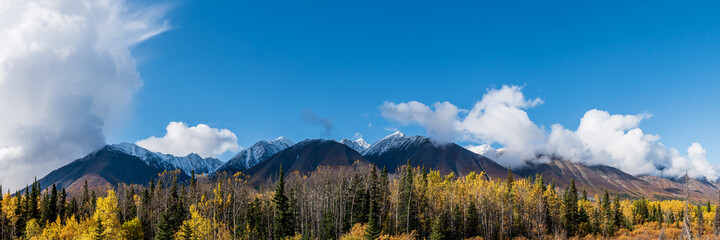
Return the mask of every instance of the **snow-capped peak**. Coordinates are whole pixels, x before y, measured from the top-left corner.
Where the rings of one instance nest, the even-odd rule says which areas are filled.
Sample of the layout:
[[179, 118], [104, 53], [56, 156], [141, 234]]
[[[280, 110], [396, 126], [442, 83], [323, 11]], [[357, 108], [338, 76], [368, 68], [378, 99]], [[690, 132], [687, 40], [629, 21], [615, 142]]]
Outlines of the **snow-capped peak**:
[[209, 158], [203, 158], [195, 153], [191, 153], [185, 156], [177, 156], [150, 151], [135, 144], [127, 142], [110, 145], [110, 146], [127, 154], [139, 157], [143, 161], [150, 166], [151, 166], [166, 170], [171, 170], [180, 169], [189, 175], [193, 170], [197, 173], [208, 173], [224, 163], [216, 158], [207, 157]]
[[405, 135], [401, 132], [399, 131], [397, 131], [393, 133], [383, 138], [383, 139], [392, 138], [405, 137]]
[[425, 137], [420, 136], [406, 137], [401, 131], [397, 131], [379, 140], [371, 145], [362, 152], [363, 156], [378, 155], [386, 152], [389, 150], [393, 149], [406, 147], [416, 143], [420, 143], [422, 141], [429, 141], [429, 139]]
[[276, 138], [275, 140], [269, 141], [269, 142], [274, 145], [278, 145], [289, 146], [287, 147], [294, 145], [294, 143], [290, 140], [286, 138], [281, 136], [281, 137]]
[[292, 141], [284, 137], [280, 137], [272, 141], [265, 140], [259, 141], [248, 148], [241, 151], [221, 166], [215, 170], [215, 172], [228, 171], [234, 172], [235, 171], [242, 171], [250, 168], [270, 157], [276, 153], [295, 144]]
[[359, 138], [354, 141], [347, 139], [343, 139], [338, 143], [340, 143], [344, 144], [358, 152], [361, 152], [371, 146], [361, 138]]
[[496, 149], [491, 146], [487, 144], [484, 144], [480, 145], [470, 145], [463, 147], [465, 148], [472, 152], [476, 153], [476, 154], [484, 156], [491, 159], [496, 159], [501, 155], [503, 150], [501, 149]]

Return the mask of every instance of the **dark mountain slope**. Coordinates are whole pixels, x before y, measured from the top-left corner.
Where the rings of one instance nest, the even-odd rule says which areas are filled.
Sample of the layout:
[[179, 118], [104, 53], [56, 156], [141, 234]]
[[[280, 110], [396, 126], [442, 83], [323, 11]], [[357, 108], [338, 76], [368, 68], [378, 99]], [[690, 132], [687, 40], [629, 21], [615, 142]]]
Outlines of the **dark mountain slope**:
[[380, 140], [374, 144], [364, 152], [364, 157], [369, 161], [375, 163], [379, 168], [387, 167], [389, 171], [394, 172], [398, 166], [405, 165], [409, 159], [411, 165], [416, 166], [421, 166], [438, 171], [442, 174], [446, 174], [453, 173], [457, 176], [463, 176], [473, 172], [479, 173], [484, 172], [491, 178], [503, 178], [507, 176], [507, 169], [485, 157], [474, 153], [454, 143], [436, 143], [425, 137], [419, 136], [407, 137], [398, 132]]
[[38, 181], [41, 187], [44, 188], [51, 186], [54, 182], [58, 188], [67, 188], [71, 195], [77, 192], [73, 191], [81, 191], [84, 184], [84, 180], [88, 180], [89, 188], [96, 189], [103, 189], [105, 184], [109, 184], [114, 186], [120, 183], [137, 183], [144, 184], [149, 182], [151, 178], [158, 176], [163, 170], [158, 168], [149, 166], [137, 156], [130, 155], [110, 146], [107, 146], [103, 148], [58, 169], [53, 171]]
[[250, 176], [250, 183], [257, 183], [267, 179], [269, 177], [276, 175], [281, 166], [284, 171], [289, 173], [296, 171], [303, 173], [311, 172], [319, 166], [349, 166], [358, 161], [368, 163], [359, 153], [345, 145], [331, 140], [305, 140], [281, 151], [271, 157], [249, 169], [244, 173]]

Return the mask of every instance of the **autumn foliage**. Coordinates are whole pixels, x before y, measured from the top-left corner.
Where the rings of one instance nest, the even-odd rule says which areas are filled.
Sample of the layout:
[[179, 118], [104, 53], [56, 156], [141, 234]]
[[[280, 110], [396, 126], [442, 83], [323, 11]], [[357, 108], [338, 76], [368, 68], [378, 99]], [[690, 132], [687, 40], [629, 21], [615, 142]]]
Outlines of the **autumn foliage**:
[[616, 192], [589, 196], [581, 189], [576, 189], [573, 180], [570, 186], [562, 188], [543, 181], [541, 177], [515, 179], [511, 172], [505, 179], [489, 179], [484, 173], [472, 173], [466, 176], [442, 175], [438, 172], [417, 167], [402, 166], [391, 174], [387, 170], [358, 163], [348, 167], [321, 167], [310, 173], [281, 173], [259, 185], [250, 185], [242, 174], [229, 175], [222, 173], [212, 177], [204, 175], [194, 176], [187, 182], [178, 182], [179, 171], [163, 173], [145, 185], [122, 185], [97, 195], [86, 188], [82, 196], [69, 199], [64, 190], [49, 186], [43, 189], [36, 183], [21, 192], [4, 194], [0, 200], [0, 239], [348, 239], [654, 239], [675, 239], [687, 237], [713, 239], [720, 230], [717, 202], [689, 202], [678, 200], [621, 199]]

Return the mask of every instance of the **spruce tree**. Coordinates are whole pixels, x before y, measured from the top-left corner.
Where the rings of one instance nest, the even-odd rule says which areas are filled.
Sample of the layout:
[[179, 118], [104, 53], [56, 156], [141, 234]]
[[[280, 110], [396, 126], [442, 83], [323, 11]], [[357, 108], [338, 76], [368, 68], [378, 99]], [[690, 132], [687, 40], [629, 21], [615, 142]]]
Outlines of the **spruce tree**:
[[182, 227], [180, 237], [180, 239], [185, 240], [194, 240], [195, 238], [191, 227], [189, 223], [185, 222]]
[[194, 190], [196, 187], [196, 177], [194, 169], [192, 170], [191, 171], [191, 178], [190, 185]]
[[55, 220], [58, 215], [58, 208], [57, 208], [59, 196], [58, 198], [58, 192], [55, 184], [52, 184], [52, 186], [49, 197], [49, 210], [50, 214], [48, 219], [50, 222], [55, 221]]
[[696, 218], [697, 222], [697, 232], [698, 236], [703, 236], [704, 232], [704, 224], [703, 213], [701, 205], [697, 205], [697, 214]]
[[578, 199], [577, 191], [574, 179], [571, 179], [570, 187], [565, 190], [564, 197], [564, 207], [565, 211], [563, 215], [564, 215], [565, 225], [565, 230], [568, 236], [574, 236], [576, 232], [577, 228], [578, 220], [578, 207], [577, 203]]
[[321, 231], [319, 238], [321, 240], [328, 240], [335, 239], [335, 233], [334, 220], [332, 212], [328, 209], [326, 208], [323, 212], [323, 216], [322, 220]]
[[84, 218], [89, 216], [91, 210], [90, 207], [90, 197], [89, 193], [87, 180], [85, 180], [83, 190], [83, 195], [81, 199], [80, 206], [80, 211], [82, 216], [78, 216], [78, 217], [82, 217]]
[[453, 231], [451, 233], [453, 239], [464, 239], [465, 237], [465, 230], [464, 219], [462, 211], [460, 209], [459, 204], [456, 204], [454, 209], [453, 210], [453, 223], [452, 227]]
[[468, 212], [466, 218], [466, 232], [465, 236], [469, 238], [475, 237], [479, 234], [478, 230], [479, 224], [479, 213], [474, 201], [470, 201], [470, 203], [468, 207]]
[[718, 206], [717, 204], [715, 210], [714, 225], [714, 233], [716, 236], [720, 236], [720, 193], [719, 191], [718, 198]]
[[611, 203], [608, 191], [605, 189], [602, 199], [601, 205], [602, 209], [602, 219], [600, 219], [601, 223], [600, 222], [603, 235], [608, 236], [612, 236], [614, 233], [614, 227], [613, 229], [614, 221], [614, 215], [611, 207]]
[[28, 215], [27, 204], [29, 196], [28, 188], [26, 185], [26, 188], [24, 196], [19, 194], [21, 193], [18, 190], [15, 195], [21, 198], [19, 204], [16, 206], [15, 211], [15, 215], [18, 216], [17, 221], [15, 224], [16, 228], [15, 230], [16, 236], [18, 238], [22, 237], [22, 234], [25, 228], [26, 221], [27, 221], [29, 217]]
[[348, 201], [349, 202], [348, 206], [351, 214], [349, 228], [358, 223], [367, 223], [367, 212], [368, 203], [367, 201], [369, 197], [367, 190], [362, 183], [362, 177], [356, 172], [351, 181], [349, 190]]
[[126, 212], [125, 215], [125, 221], [129, 221], [136, 217], [137, 217], [137, 208], [135, 204], [134, 197], [135, 193], [134, 188], [130, 188], [130, 190], [126, 195], [125, 204], [125, 208]]
[[157, 224], [158, 232], [155, 239], [158, 240], [171, 240], [173, 239], [173, 235], [175, 231], [172, 229], [174, 228], [171, 220], [169, 210], [168, 212], [167, 210], [162, 213], [161, 217], [161, 221]]
[[67, 193], [64, 187], [61, 191], [60, 194], [59, 199], [57, 203], [57, 207], [58, 211], [57, 213], [64, 222], [67, 216], [67, 209], [66, 205], [67, 197]]
[[50, 222], [55, 219], [51, 218], [50, 206], [50, 202], [49, 197], [47, 193], [43, 193], [42, 196], [40, 203], [40, 219], [39, 223], [41, 227], [46, 225], [46, 223]]
[[371, 173], [369, 191], [369, 199], [368, 224], [365, 230], [366, 232], [365, 239], [370, 240], [377, 239], [380, 235], [381, 231], [381, 227], [379, 221], [380, 214], [379, 201], [378, 178], [375, 167], [373, 164]]
[[406, 173], [399, 186], [400, 195], [399, 210], [400, 212], [398, 220], [398, 224], [399, 232], [404, 233], [409, 233], [416, 229], [416, 221], [417, 215], [416, 210], [415, 197], [413, 193], [413, 170], [408, 159], [406, 167]]
[[104, 228], [100, 219], [101, 218], [97, 218], [96, 220], [95, 229], [93, 233], [92, 238], [94, 240], [101, 240], [105, 239], [104, 230]]
[[621, 208], [620, 202], [619, 195], [616, 194], [613, 204], [614, 229], [619, 229], [623, 227], [624, 217]]
[[446, 225], [445, 221], [442, 217], [438, 215], [433, 221], [432, 226], [430, 237], [431, 240], [444, 240], [448, 239], [446, 232]]
[[292, 231], [293, 227], [290, 224], [290, 218], [291, 216], [289, 210], [288, 198], [284, 195], [285, 187], [284, 174], [281, 166], [280, 169], [278, 182], [273, 199], [274, 206], [273, 229], [273, 235], [274, 239], [282, 239], [293, 235]]
[[39, 219], [40, 216], [38, 208], [38, 204], [37, 200], [39, 192], [36, 188], [37, 187], [36, 183], [33, 183], [32, 188], [29, 194], [28, 195], [28, 202], [27, 206], [28, 218], [27, 220], [34, 219]]
[[179, 230], [187, 214], [182, 201], [179, 196], [177, 190], [177, 182], [175, 177], [173, 177], [173, 181], [170, 193], [170, 197], [168, 200], [168, 207], [167, 211], [169, 214], [169, 221], [171, 228], [172, 232], [175, 232]]

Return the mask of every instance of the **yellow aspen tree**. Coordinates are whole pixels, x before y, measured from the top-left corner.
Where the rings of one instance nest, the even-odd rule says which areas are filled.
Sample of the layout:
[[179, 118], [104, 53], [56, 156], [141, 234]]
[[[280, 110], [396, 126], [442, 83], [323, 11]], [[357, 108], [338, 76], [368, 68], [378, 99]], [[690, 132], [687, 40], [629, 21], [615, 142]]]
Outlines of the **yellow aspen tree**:
[[121, 237], [120, 227], [120, 223], [118, 219], [119, 209], [117, 205], [117, 198], [114, 190], [107, 190], [107, 196], [103, 198], [98, 198], [95, 212], [93, 218], [100, 221], [104, 229], [104, 235], [108, 238], [117, 239]]

